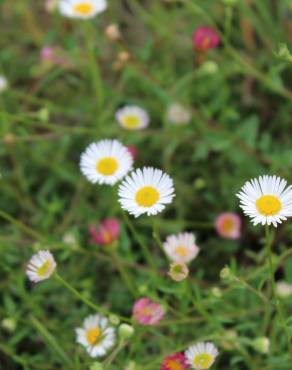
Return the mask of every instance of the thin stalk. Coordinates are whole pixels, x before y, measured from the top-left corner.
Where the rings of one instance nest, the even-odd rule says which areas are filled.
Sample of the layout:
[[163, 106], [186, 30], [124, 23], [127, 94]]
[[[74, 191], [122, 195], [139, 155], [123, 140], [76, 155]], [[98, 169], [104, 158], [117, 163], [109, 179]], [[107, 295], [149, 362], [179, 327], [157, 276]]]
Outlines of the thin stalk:
[[104, 101], [104, 94], [102, 78], [101, 73], [98, 62], [97, 57], [94, 50], [95, 38], [94, 30], [90, 22], [86, 22], [84, 29], [84, 36], [87, 52], [89, 62], [90, 72], [92, 79], [92, 84], [96, 100], [97, 113], [101, 114], [103, 109]]
[[[107, 315], [111, 315], [113, 314], [109, 311], [97, 305], [77, 291], [73, 286], [64, 279], [57, 273], [56, 272], [54, 276], [57, 281], [71, 292], [76, 298], [84, 303], [89, 307], [99, 313], [105, 314]], [[121, 319], [128, 322], [131, 322], [131, 320], [119, 316], [115, 314], [114, 315], [119, 317]]]
[[280, 323], [282, 327], [286, 337], [289, 353], [292, 359], [292, 354], [291, 339], [289, 331], [287, 327], [283, 313], [282, 307], [281, 303], [277, 297], [274, 270], [272, 256], [272, 252], [273, 234], [271, 231], [270, 227], [266, 224], [265, 231], [265, 248], [266, 250], [269, 263], [269, 269], [270, 277], [272, 292], [272, 298], [275, 304], [277, 314], [279, 318]]

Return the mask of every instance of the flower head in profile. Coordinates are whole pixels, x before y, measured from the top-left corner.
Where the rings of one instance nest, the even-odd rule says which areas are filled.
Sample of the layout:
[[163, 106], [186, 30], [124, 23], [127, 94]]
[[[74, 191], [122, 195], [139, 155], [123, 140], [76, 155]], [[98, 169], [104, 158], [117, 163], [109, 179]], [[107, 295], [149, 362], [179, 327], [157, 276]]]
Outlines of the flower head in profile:
[[109, 350], [114, 346], [116, 339], [115, 329], [109, 325], [107, 318], [97, 314], [88, 316], [84, 321], [82, 327], [76, 329], [77, 342], [85, 347], [88, 353], [92, 358], [101, 357], [108, 353]]
[[175, 354], [168, 355], [163, 361], [161, 365], [160, 370], [185, 370], [189, 369], [189, 364], [188, 366], [187, 361], [184, 354], [182, 353], [173, 353]]
[[168, 108], [166, 113], [166, 117], [169, 123], [171, 123], [175, 125], [185, 125], [189, 123], [191, 119], [191, 112], [179, 103], [172, 103]]
[[82, 155], [81, 154], [80, 167], [82, 172], [90, 182], [94, 183], [111, 185], [112, 186], [120, 180], [132, 169], [133, 159], [128, 149], [117, 140], [102, 140], [98, 142], [90, 144]]
[[189, 233], [185, 232], [186, 233], [181, 233], [177, 235], [172, 235], [168, 236], [166, 240], [163, 244], [164, 250], [165, 252], [172, 261], [178, 263], [188, 263], [196, 257], [199, 252], [199, 247], [195, 243], [195, 236], [193, 233]]
[[160, 212], [164, 209], [166, 204], [170, 204], [175, 195], [174, 193], [173, 180], [161, 170], [150, 167], [144, 167], [133, 172], [123, 180], [119, 187], [119, 201], [122, 208], [131, 214], [137, 217], [145, 213], [149, 216], [158, 214]]
[[216, 218], [215, 223], [215, 227], [218, 234], [222, 237], [228, 239], [237, 239], [240, 237], [241, 233], [241, 218], [235, 213], [229, 212], [226, 212], [222, 213]]
[[200, 52], [205, 52], [210, 49], [212, 49], [218, 47], [220, 40], [219, 33], [218, 35], [217, 31], [210, 27], [202, 26], [203, 27], [198, 27], [195, 31], [193, 35], [193, 43], [195, 50], [202, 51]]
[[110, 218], [112, 219], [106, 219], [102, 221], [97, 229], [92, 225], [89, 226], [89, 231], [91, 235], [92, 239], [93, 242], [100, 245], [106, 245], [110, 244], [119, 238], [120, 232], [120, 225], [119, 220], [115, 218]]
[[66, 17], [80, 19], [89, 19], [94, 17], [98, 14], [104, 11], [107, 7], [107, 0], [59, 0], [59, 10], [62, 15]]
[[189, 274], [189, 270], [186, 264], [184, 263], [172, 263], [168, 272], [168, 274], [171, 278], [173, 280], [178, 282], [184, 280]]
[[163, 307], [158, 303], [153, 302], [149, 298], [145, 297], [136, 301], [133, 307], [133, 318], [140, 324], [146, 326], [150, 326], [157, 325], [163, 318], [165, 314], [165, 311]]
[[287, 217], [292, 217], [292, 187], [290, 184], [286, 189], [287, 181], [278, 177], [266, 175], [246, 182], [237, 196], [240, 200], [240, 206], [243, 210], [245, 215], [250, 217], [254, 225], [260, 224], [265, 225], [265, 224], [269, 225], [273, 224], [276, 228], [278, 223], [282, 223], [283, 220], [287, 220]]
[[43, 250], [33, 255], [28, 264], [26, 271], [26, 273], [29, 279], [30, 280], [36, 283], [37, 282], [48, 279], [53, 273], [56, 267], [56, 263], [52, 254], [48, 251]]
[[145, 128], [148, 127], [150, 120], [148, 113], [143, 109], [137, 106], [125, 106], [117, 111], [115, 116], [120, 126], [128, 130], [134, 131], [135, 130], [140, 130]]
[[191, 366], [191, 368], [198, 370], [202, 370], [209, 369], [213, 364], [218, 354], [218, 351], [214, 344], [210, 342], [200, 342], [190, 347], [185, 351], [185, 355], [187, 359], [187, 363]]
[[4, 92], [7, 88], [8, 86], [8, 82], [6, 78], [7, 77], [5, 77], [2, 75], [0, 75], [0, 93]]

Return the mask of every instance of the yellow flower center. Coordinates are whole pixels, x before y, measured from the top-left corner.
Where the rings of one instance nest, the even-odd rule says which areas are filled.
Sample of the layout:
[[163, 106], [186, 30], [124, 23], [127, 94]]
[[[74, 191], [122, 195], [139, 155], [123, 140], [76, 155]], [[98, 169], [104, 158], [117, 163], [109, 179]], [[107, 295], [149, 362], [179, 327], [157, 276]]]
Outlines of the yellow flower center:
[[85, 2], [80, 2], [74, 6], [74, 12], [77, 14], [86, 16], [87, 15], [91, 14], [93, 10], [93, 5], [91, 3]]
[[282, 206], [281, 202], [276, 196], [272, 195], [262, 195], [256, 202], [256, 207], [259, 213], [267, 217], [268, 216], [272, 216], [277, 215], [282, 208]]
[[203, 353], [195, 356], [193, 364], [196, 369], [207, 369], [212, 365], [213, 361], [213, 356], [209, 354], [203, 354]]
[[183, 370], [181, 363], [175, 360], [167, 360], [166, 363], [167, 368], [168, 366], [168, 370]]
[[183, 257], [187, 256], [188, 252], [188, 248], [187, 248], [183, 246], [180, 246], [175, 249], [175, 253]]
[[102, 333], [101, 329], [98, 327], [90, 329], [89, 329], [86, 334], [87, 341], [92, 345], [95, 345], [97, 342]]
[[140, 119], [136, 116], [130, 115], [123, 117], [123, 122], [124, 126], [128, 129], [133, 129], [137, 128], [140, 124]]
[[222, 228], [224, 232], [231, 232], [233, 229], [233, 222], [231, 218], [227, 218], [223, 221]]
[[96, 171], [102, 175], [107, 176], [113, 175], [117, 170], [118, 168], [118, 163], [116, 159], [111, 157], [106, 157], [100, 160], [99, 160], [96, 166]]
[[144, 186], [146, 187], [142, 187], [136, 194], [136, 201], [139, 206], [144, 207], [150, 207], [152, 206], [159, 200], [160, 196], [159, 192], [153, 187], [151, 186]]
[[45, 277], [50, 269], [52, 265], [52, 264], [50, 260], [46, 260], [37, 270], [37, 274], [41, 277]]

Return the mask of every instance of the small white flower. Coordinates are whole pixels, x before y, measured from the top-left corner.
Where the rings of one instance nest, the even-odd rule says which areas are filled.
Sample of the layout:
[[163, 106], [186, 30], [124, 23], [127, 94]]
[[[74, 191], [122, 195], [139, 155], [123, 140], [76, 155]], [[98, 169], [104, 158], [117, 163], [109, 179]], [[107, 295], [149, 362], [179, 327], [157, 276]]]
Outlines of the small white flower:
[[215, 360], [218, 354], [218, 351], [214, 344], [210, 342], [202, 342], [194, 345], [190, 347], [185, 351], [185, 355], [188, 363], [191, 367], [192, 368], [198, 370], [203, 370], [208, 369], [211, 367]]
[[30, 280], [34, 282], [40, 282], [40, 281], [48, 279], [53, 273], [56, 267], [56, 263], [52, 254], [48, 251], [39, 251], [37, 254], [33, 255], [28, 264], [26, 271], [26, 273], [29, 279]]
[[124, 177], [132, 168], [133, 162], [133, 158], [128, 149], [116, 140], [103, 140], [96, 143], [92, 143], [86, 148], [85, 152], [81, 155], [80, 166], [82, 172], [90, 182], [101, 184], [113, 185]]
[[2, 76], [1, 74], [0, 76], [0, 93], [4, 92], [7, 88], [8, 86], [8, 82], [6, 78], [7, 77]]
[[280, 281], [276, 283], [276, 292], [278, 296], [278, 297], [283, 298], [287, 298], [290, 296], [292, 296], [292, 284], [290, 284], [284, 281]]
[[115, 116], [120, 126], [128, 130], [140, 130], [145, 128], [148, 127], [150, 120], [148, 113], [143, 109], [137, 106], [125, 106], [117, 111]]
[[149, 167], [144, 167], [133, 172], [123, 180], [119, 187], [118, 193], [119, 195], [119, 201], [122, 208], [131, 214], [137, 217], [145, 213], [149, 216], [151, 215], [155, 215], [163, 210], [166, 204], [170, 204], [175, 195], [174, 193], [173, 180], [166, 174], [163, 171]]
[[166, 240], [163, 244], [164, 250], [165, 252], [171, 260], [177, 263], [187, 263], [194, 259], [197, 255], [199, 251], [198, 247], [195, 243], [195, 236], [193, 233], [189, 233], [185, 232], [186, 233], [181, 233], [177, 235], [172, 235], [168, 236]]
[[262, 225], [269, 224], [267, 225], [273, 224], [276, 228], [278, 223], [282, 223], [283, 220], [287, 220], [287, 217], [292, 217], [292, 186], [290, 185], [285, 189], [287, 182], [285, 180], [275, 176], [266, 176], [268, 175], [246, 182], [237, 196], [240, 200], [240, 206], [243, 210], [245, 214], [251, 218], [254, 225], [261, 223]]
[[71, 18], [88, 19], [92, 18], [98, 14], [104, 11], [107, 7], [107, 0], [59, 0], [59, 11], [63, 16]]
[[168, 122], [169, 122], [176, 125], [185, 125], [189, 123], [191, 119], [191, 112], [188, 110], [183, 106], [177, 103], [172, 103], [168, 108], [166, 113]]
[[100, 315], [90, 315], [84, 320], [82, 328], [77, 328], [76, 331], [77, 338], [77, 342], [85, 347], [87, 351], [92, 358], [101, 357], [103, 356], [114, 346], [116, 338], [115, 329], [108, 324], [108, 319]]

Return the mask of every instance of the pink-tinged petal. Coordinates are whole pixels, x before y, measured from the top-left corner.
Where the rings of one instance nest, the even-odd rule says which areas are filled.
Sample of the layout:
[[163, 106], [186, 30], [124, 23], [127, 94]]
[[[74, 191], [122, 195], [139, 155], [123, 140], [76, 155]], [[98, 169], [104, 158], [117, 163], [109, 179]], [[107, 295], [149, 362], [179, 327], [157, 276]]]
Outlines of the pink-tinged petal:
[[231, 239], [236, 239], [240, 238], [241, 234], [241, 218], [235, 213], [229, 212], [226, 212], [222, 213], [216, 218], [215, 223], [215, 228], [219, 235], [224, 238]]
[[96, 244], [103, 245], [105, 245], [110, 244], [118, 239], [120, 235], [120, 224], [118, 220], [114, 218], [110, 219], [107, 219], [101, 222], [97, 230], [93, 225], [89, 225], [89, 232], [92, 238], [92, 242]]
[[159, 323], [164, 316], [165, 314], [164, 308], [159, 304], [151, 301], [148, 297], [144, 297], [135, 302], [134, 306], [133, 307], [133, 318], [142, 325], [155, 325]]
[[127, 148], [131, 155], [134, 161], [136, 161], [138, 157], [138, 151], [136, 147], [132, 145], [128, 145]]
[[193, 43], [195, 50], [201, 51], [205, 51], [218, 47], [220, 40], [219, 33], [218, 35], [217, 31], [210, 27], [200, 27], [195, 30], [195, 31], [193, 35]]
[[177, 353], [166, 356], [161, 365], [160, 370], [171, 370], [175, 369], [180, 370], [185, 370], [189, 369], [189, 364], [188, 366], [187, 360], [184, 354], [182, 353]]

